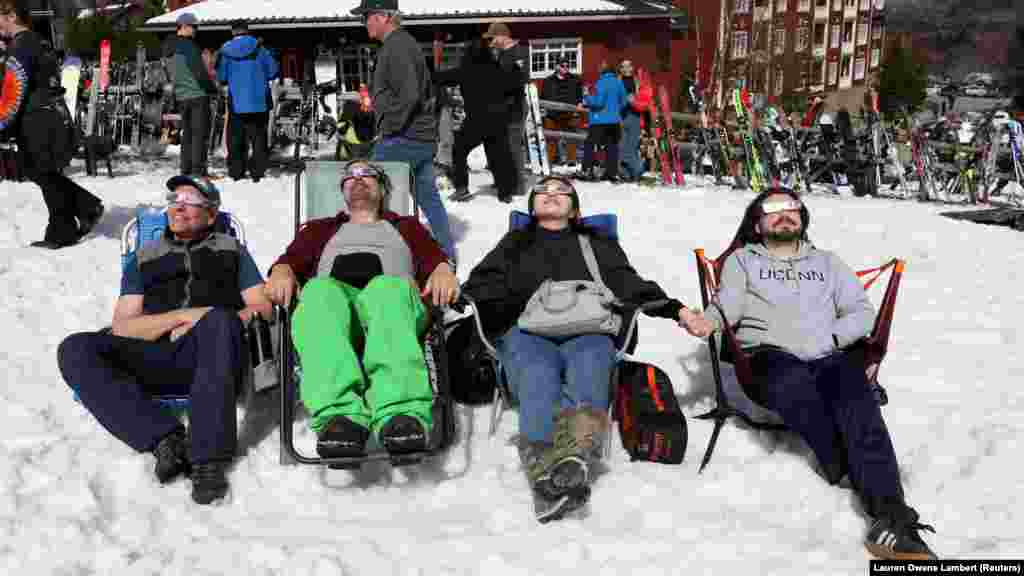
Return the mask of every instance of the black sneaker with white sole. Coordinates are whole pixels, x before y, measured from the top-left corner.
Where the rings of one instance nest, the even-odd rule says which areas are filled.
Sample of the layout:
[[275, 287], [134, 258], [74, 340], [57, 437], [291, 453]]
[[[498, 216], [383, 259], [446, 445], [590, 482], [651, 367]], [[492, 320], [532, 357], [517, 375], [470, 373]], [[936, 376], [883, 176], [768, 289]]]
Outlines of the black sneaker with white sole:
[[925, 531], [936, 532], [932, 526], [918, 523], [918, 513], [911, 508], [906, 507], [896, 513], [883, 516], [876, 519], [870, 528], [865, 538], [865, 546], [870, 553], [878, 559], [889, 560], [936, 560], [937, 556], [928, 546], [919, 535], [919, 531]]

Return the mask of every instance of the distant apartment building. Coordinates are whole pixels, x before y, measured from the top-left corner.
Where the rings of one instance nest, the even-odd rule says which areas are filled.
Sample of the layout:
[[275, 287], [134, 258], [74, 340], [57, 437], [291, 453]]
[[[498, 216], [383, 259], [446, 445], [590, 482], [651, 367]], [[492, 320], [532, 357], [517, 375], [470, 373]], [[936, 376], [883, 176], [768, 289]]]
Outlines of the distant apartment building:
[[[700, 78], [704, 86], [715, 85], [715, 79], [723, 80], [726, 88], [734, 87], [737, 83], [755, 92], [780, 97], [787, 95], [826, 96], [852, 88], [863, 87], [877, 72], [882, 62], [885, 33], [885, 0], [676, 0], [675, 5], [692, 12], [691, 30], [701, 35]], [[693, 37], [686, 41], [694, 56], [688, 64], [691, 70], [696, 66], [696, 46]], [[711, 74], [716, 49], [725, 59], [717, 63], [715, 78]]]

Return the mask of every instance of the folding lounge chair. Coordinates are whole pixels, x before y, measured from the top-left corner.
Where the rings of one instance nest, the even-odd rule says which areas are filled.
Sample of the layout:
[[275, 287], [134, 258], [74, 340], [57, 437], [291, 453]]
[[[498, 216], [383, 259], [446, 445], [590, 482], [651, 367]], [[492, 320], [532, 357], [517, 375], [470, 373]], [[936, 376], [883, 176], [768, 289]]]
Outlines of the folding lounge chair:
[[[632, 361], [631, 355], [635, 350], [637, 342], [637, 323], [640, 313], [648, 307], [657, 307], [665, 302], [656, 301], [641, 307], [630, 307], [623, 310], [624, 329], [617, 342], [616, 361], [611, 377], [611, 393], [613, 397], [610, 402], [611, 418], [604, 448], [606, 458], [610, 452], [613, 422], [620, 419], [621, 415], [617, 409], [620, 403], [616, 401], [620, 388], [621, 370], [625, 361]], [[469, 297], [462, 298], [471, 305], [477, 332], [492, 361], [497, 379], [492, 406], [489, 433], [492, 437], [496, 433], [502, 413], [513, 406], [514, 401], [495, 346], [486, 337], [478, 309]], [[617, 217], [613, 214], [600, 214], [581, 218], [581, 224], [596, 229], [613, 239], [618, 239]], [[516, 210], [510, 214], [509, 229], [513, 230], [525, 228], [532, 218], [529, 214]]]
[[[716, 408], [696, 418], [714, 421], [714, 428], [700, 466], [700, 472], [708, 465], [722, 427], [729, 417], [737, 417], [755, 429], [787, 430], [778, 414], [755, 404], [749, 391], [753, 383], [749, 355], [740, 349], [732, 326], [724, 326], [722, 333], [721, 355], [714, 334], [708, 340], [716, 388], [715, 392]], [[897, 294], [905, 263], [902, 259], [892, 259], [881, 266], [856, 272], [867, 291], [888, 269], [892, 271], [871, 333], [855, 345], [865, 345], [865, 370], [868, 382], [881, 406], [888, 403], [887, 393], [878, 382], [879, 366], [886, 355]], [[695, 250], [703, 307], [707, 309], [718, 290], [723, 266], [727, 258], [739, 245], [734, 244], [716, 259], [708, 259], [702, 247]], [[733, 364], [740, 390], [727, 388], [723, 383], [721, 361]]]
[[[281, 306], [275, 306], [280, 347], [280, 380], [282, 388], [280, 414], [280, 460], [282, 464], [312, 464], [327, 465], [332, 468], [354, 469], [369, 461], [390, 460], [393, 465], [414, 464], [443, 451], [453, 443], [455, 438], [455, 417], [448, 379], [447, 356], [445, 349], [443, 315], [438, 309], [431, 310], [431, 321], [425, 334], [423, 343], [428, 374], [434, 394], [433, 411], [434, 427], [429, 436], [430, 445], [425, 451], [393, 456], [382, 449], [369, 452], [363, 457], [324, 458], [304, 455], [295, 447], [293, 426], [295, 421], [298, 388], [301, 384], [301, 370], [291, 336], [291, 311]], [[295, 186], [295, 221], [296, 233], [302, 221], [333, 216], [344, 207], [344, 200], [339, 186], [341, 172], [347, 161], [307, 161], [296, 175]], [[411, 167], [404, 162], [370, 162], [384, 171], [390, 182], [389, 210], [402, 215], [416, 214]]]

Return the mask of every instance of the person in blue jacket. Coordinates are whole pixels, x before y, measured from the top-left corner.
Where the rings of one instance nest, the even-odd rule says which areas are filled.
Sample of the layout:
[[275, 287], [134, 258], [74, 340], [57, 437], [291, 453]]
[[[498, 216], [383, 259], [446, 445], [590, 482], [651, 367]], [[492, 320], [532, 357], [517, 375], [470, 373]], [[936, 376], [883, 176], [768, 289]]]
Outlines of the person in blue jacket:
[[[268, 107], [267, 90], [269, 81], [278, 76], [279, 66], [267, 50], [261, 46], [258, 40], [249, 34], [248, 25], [243, 20], [232, 23], [233, 38], [222, 46], [217, 66], [217, 80], [228, 85], [230, 113], [229, 120], [229, 175], [237, 181], [247, 174], [257, 183], [263, 176], [267, 165], [268, 145], [267, 139]], [[248, 157], [250, 144], [252, 148], [252, 158]]]
[[607, 153], [605, 163], [604, 179], [618, 183], [619, 151], [618, 144], [621, 132], [622, 111], [627, 105], [627, 95], [624, 85], [617, 75], [614, 67], [609, 66], [607, 62], [603, 62], [601, 75], [595, 86], [594, 94], [584, 96], [583, 104], [579, 108], [588, 110], [588, 134], [584, 146], [583, 172], [580, 179], [594, 180], [594, 149], [599, 146], [606, 146]]

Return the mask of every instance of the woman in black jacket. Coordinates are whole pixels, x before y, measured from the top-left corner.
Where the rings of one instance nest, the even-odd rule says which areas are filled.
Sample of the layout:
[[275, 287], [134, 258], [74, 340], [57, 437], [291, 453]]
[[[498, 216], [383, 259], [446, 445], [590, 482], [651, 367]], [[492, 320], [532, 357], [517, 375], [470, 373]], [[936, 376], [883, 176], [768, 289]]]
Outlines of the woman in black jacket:
[[438, 84], [458, 84], [463, 98], [466, 117], [460, 131], [456, 132], [453, 153], [453, 184], [457, 191], [450, 199], [460, 201], [470, 199], [467, 157], [470, 151], [483, 143], [486, 148], [488, 163], [492, 172], [500, 201], [509, 202], [517, 187], [515, 166], [508, 143], [505, 99], [508, 94], [521, 88], [516, 80], [503, 72], [482, 39], [471, 42], [460, 63], [459, 68], [437, 73], [433, 77]]
[[510, 388], [519, 401], [520, 453], [531, 487], [540, 498], [536, 516], [564, 515], [565, 508], [582, 504], [581, 500], [564, 496], [588, 491], [590, 465], [602, 453], [610, 396], [610, 381], [616, 353], [613, 337], [603, 334], [587, 334], [556, 339], [523, 332], [516, 324], [530, 298], [544, 281], [593, 280], [587, 267], [578, 236], [588, 235], [603, 282], [625, 306], [655, 305], [646, 314], [676, 320], [681, 324], [693, 315], [679, 300], [669, 299], [657, 283], [643, 279], [635, 272], [618, 242], [580, 225], [580, 198], [569, 180], [553, 176], [542, 179], [529, 195], [531, 222], [527, 228], [508, 232], [496, 246], [472, 271], [462, 291], [475, 302], [486, 333], [496, 344]]
[[16, 139], [27, 177], [41, 188], [49, 213], [49, 221], [42, 241], [32, 242], [33, 246], [55, 249], [73, 245], [92, 230], [103, 214], [102, 201], [61, 173], [73, 155], [75, 127], [63, 100], [58, 63], [53, 55], [44, 51], [39, 35], [29, 29], [29, 5], [23, 0], [0, 0], [0, 35], [9, 38], [4, 78], [0, 95], [0, 131], [10, 131]]

